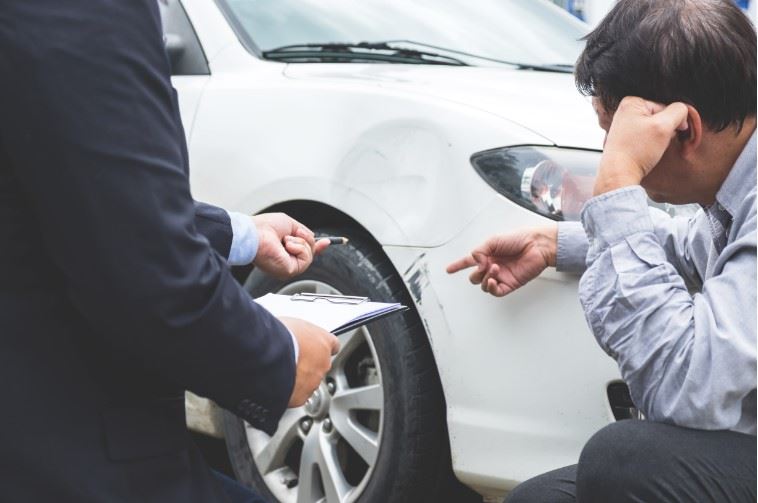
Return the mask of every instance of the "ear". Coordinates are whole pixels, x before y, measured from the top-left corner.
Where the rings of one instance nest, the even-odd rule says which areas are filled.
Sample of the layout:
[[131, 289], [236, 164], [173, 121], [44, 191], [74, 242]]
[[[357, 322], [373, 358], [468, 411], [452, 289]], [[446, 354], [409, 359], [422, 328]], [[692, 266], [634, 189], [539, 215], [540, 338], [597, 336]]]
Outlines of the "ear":
[[702, 141], [703, 129], [702, 119], [698, 111], [692, 105], [686, 105], [688, 110], [687, 124], [686, 129], [683, 126], [677, 133], [677, 138], [681, 155], [685, 159], [692, 157]]

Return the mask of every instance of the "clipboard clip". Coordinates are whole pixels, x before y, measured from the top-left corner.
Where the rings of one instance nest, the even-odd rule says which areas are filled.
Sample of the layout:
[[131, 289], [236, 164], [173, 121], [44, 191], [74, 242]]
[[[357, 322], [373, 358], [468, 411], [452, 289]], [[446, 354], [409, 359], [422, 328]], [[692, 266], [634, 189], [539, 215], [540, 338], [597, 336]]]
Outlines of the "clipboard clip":
[[358, 305], [369, 300], [368, 297], [323, 294], [305, 293], [298, 293], [291, 296], [289, 300], [293, 301], [314, 302], [318, 300], [323, 300], [335, 304], [343, 304]]

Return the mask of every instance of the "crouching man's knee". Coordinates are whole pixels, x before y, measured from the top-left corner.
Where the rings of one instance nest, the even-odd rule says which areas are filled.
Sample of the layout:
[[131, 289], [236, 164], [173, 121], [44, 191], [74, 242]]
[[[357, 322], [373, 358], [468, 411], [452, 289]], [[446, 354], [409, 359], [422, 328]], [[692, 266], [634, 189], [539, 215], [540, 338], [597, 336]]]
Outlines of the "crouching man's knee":
[[577, 470], [576, 490], [577, 500], [583, 503], [607, 503], [613, 501], [641, 501], [636, 499], [647, 493], [647, 488], [654, 479], [656, 469], [660, 468], [660, 464], [652, 461], [659, 457], [654, 451], [661, 449], [656, 445], [656, 436], [650, 434], [649, 423], [645, 421], [627, 420], [612, 424], [597, 432], [586, 444], [581, 454]]

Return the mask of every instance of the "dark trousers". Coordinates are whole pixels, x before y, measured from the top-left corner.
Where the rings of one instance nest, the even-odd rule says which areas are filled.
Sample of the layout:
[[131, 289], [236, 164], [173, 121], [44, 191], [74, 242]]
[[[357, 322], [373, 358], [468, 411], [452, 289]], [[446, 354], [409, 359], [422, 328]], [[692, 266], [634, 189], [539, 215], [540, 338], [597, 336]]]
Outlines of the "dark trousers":
[[756, 501], [756, 437], [728, 431], [707, 431], [690, 429], [646, 421], [628, 420], [609, 425], [594, 435], [583, 448], [578, 464], [549, 472], [526, 481], [515, 488], [506, 498], [505, 503], [656, 503], [660, 502], [727, 503]]

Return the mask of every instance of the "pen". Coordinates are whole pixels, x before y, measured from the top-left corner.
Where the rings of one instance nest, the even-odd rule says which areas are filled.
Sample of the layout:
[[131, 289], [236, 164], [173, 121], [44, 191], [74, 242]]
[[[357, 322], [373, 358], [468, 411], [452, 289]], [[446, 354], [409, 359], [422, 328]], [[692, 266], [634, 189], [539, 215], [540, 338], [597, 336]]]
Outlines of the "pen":
[[320, 236], [315, 239], [319, 240], [323, 239], [327, 239], [330, 241], [330, 245], [343, 245], [348, 243], [349, 239], [345, 237], [333, 236]]

